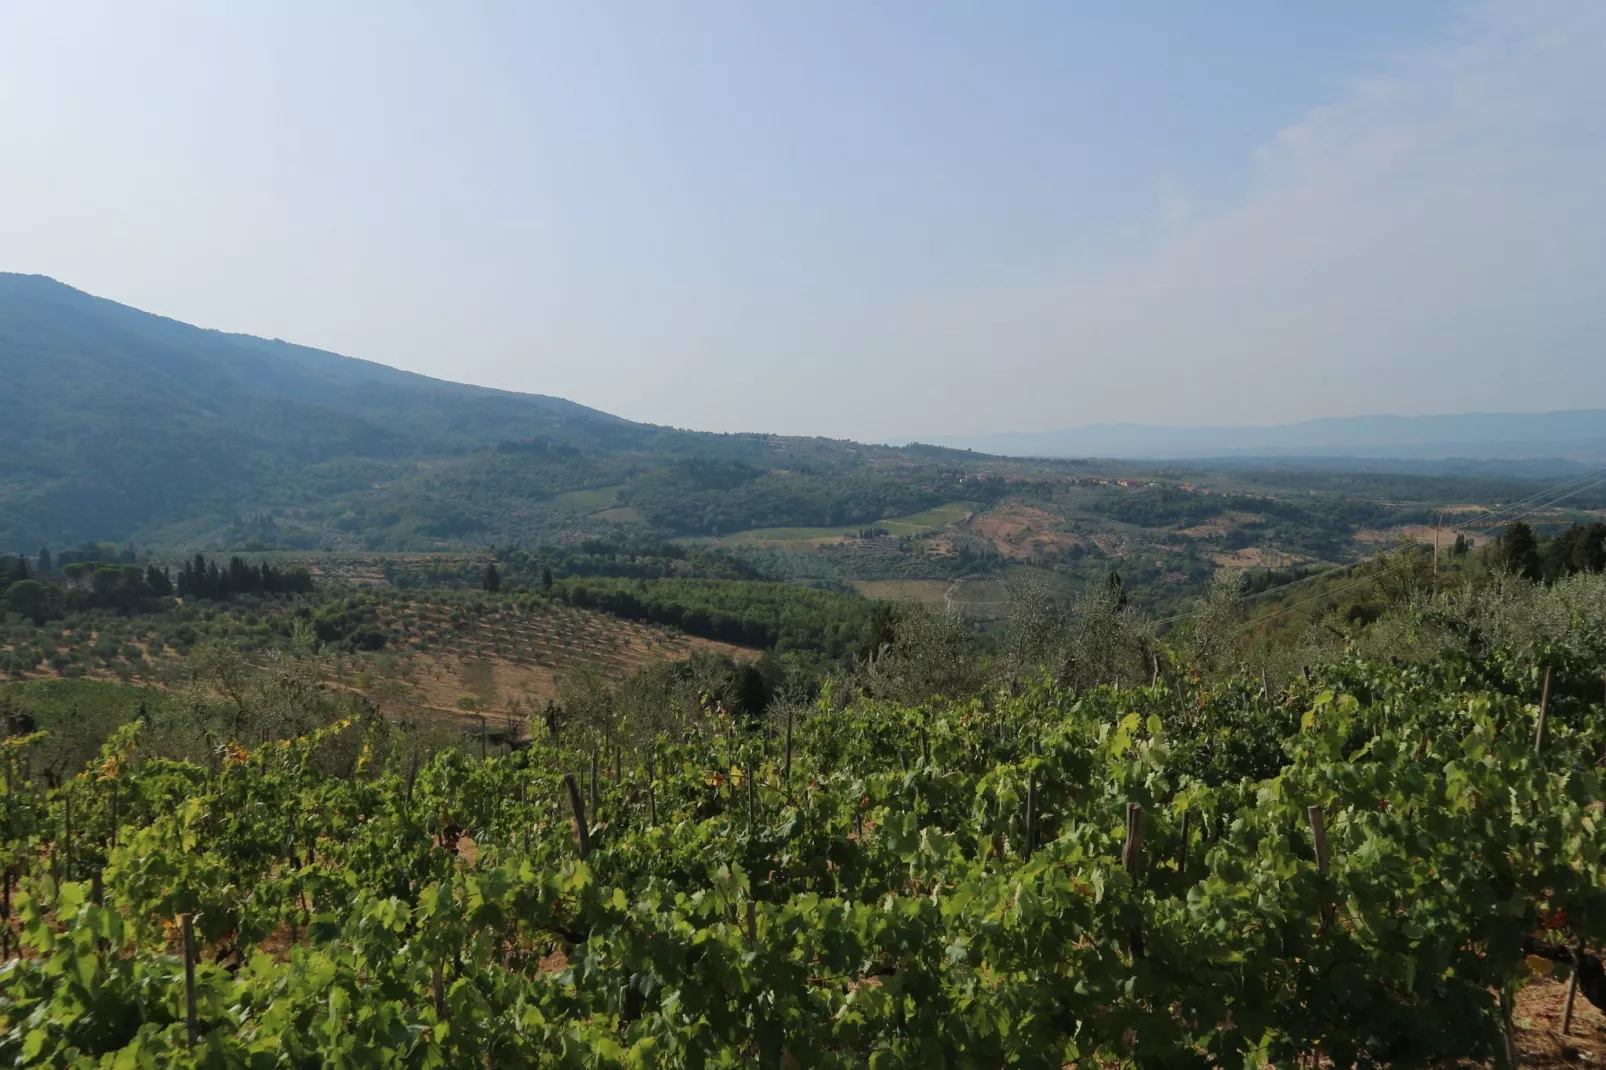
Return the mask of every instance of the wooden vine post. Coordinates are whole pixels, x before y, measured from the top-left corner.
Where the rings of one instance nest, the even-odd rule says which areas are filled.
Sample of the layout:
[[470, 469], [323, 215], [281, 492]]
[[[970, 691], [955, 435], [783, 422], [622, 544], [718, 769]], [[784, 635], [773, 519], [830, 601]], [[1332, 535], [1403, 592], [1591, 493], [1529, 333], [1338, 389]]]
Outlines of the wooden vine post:
[[1130, 802], [1126, 804], [1126, 837], [1122, 854], [1122, 866], [1131, 878], [1137, 880], [1141, 872], [1142, 810], [1142, 804]]
[[579, 787], [572, 774], [564, 774], [564, 781], [575, 820], [581, 860], [588, 858], [591, 844], [585, 806]]
[[647, 796], [649, 812], [649, 824], [656, 827], [657, 819], [655, 793], [655, 772], [656, 761], [655, 756], [650, 749], [647, 758]]
[[[1329, 875], [1330, 865], [1329, 848], [1326, 835], [1323, 808], [1318, 805], [1310, 805], [1307, 810], [1308, 818], [1311, 826], [1318, 873], [1325, 879]], [[1334, 904], [1325, 896], [1325, 887], [1321, 907], [1324, 929], [1333, 923], [1335, 910]]]
[[793, 723], [794, 713], [789, 702], [786, 714], [785, 743], [784, 776], [786, 789], [789, 796], [791, 791], [791, 774], [793, 739]]
[[1563, 1036], [1569, 1035], [1574, 1012], [1578, 985], [1578, 970], [1583, 958], [1583, 946], [1581, 940], [1577, 946], [1573, 967], [1566, 994], [1560, 1031]]
[[1189, 843], [1191, 810], [1185, 810], [1182, 819], [1179, 854], [1178, 859], [1178, 870], [1180, 875], [1185, 875], [1187, 867]]
[[[1552, 679], [1552, 667], [1547, 666], [1542, 686], [1541, 700], [1535, 735], [1534, 749], [1537, 757], [1542, 752], [1546, 739], [1548, 716], [1548, 703], [1550, 695]], [[1569, 1034], [1575, 1007], [1578, 984], [1578, 963], [1582, 955], [1582, 945], [1575, 957], [1567, 988], [1560, 1031], [1564, 1036]]]
[[1028, 772], [1028, 788], [1026, 802], [1026, 826], [1024, 850], [1024, 857], [1028, 862], [1032, 858], [1037, 837], [1038, 803], [1038, 793], [1035, 769]]
[[593, 744], [591, 751], [589, 775], [589, 812], [593, 820], [597, 819], [600, 812], [599, 799], [599, 788], [598, 784], [599, 770], [598, 760], [599, 754], [597, 745]]
[[1551, 688], [1552, 668], [1547, 666], [1543, 682], [1541, 700], [1535, 735], [1534, 748], [1536, 755], [1542, 751], [1546, 735], [1548, 712], [1548, 702]]
[[63, 863], [62, 880], [72, 880], [72, 839], [73, 833], [72, 820], [71, 791], [64, 790], [63, 799], [64, 804], [63, 837]]
[[1506, 1070], [1519, 1070], [1515, 1042], [1514, 997], [1512, 987], [1508, 984], [1502, 986], [1499, 995], [1499, 1008], [1501, 1020], [1503, 1062]]
[[180, 917], [183, 963], [187, 1033], [188, 1045], [192, 1047], [197, 1043], [199, 1035], [195, 973], [195, 954], [193, 920], [193, 914], [183, 913]]
[[[1142, 804], [1130, 801], [1126, 806], [1126, 837], [1122, 854], [1123, 868], [1131, 879], [1135, 893], [1141, 874], [1142, 820]], [[1143, 957], [1143, 938], [1141, 921], [1134, 921], [1130, 935], [1130, 944], [1133, 958]]]
[[[104, 892], [103, 874], [101, 869], [96, 868], [91, 875], [91, 902], [98, 907], [104, 906], [105, 899]], [[110, 940], [103, 936], [96, 936], [95, 943], [97, 962], [104, 968]]]

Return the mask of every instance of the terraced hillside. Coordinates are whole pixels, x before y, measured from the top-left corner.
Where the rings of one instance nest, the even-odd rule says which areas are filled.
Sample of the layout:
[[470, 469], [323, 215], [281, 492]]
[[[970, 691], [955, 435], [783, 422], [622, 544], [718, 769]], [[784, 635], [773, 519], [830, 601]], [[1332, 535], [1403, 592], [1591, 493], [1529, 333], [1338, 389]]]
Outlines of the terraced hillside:
[[546, 603], [527, 609], [514, 600], [472, 600], [460, 603], [394, 598], [377, 602], [376, 624], [386, 637], [389, 650], [383, 687], [369, 688], [384, 707], [462, 719], [496, 714], [508, 719], [526, 716], [557, 695], [560, 675], [581, 665], [593, 666], [610, 679], [623, 680], [652, 663], [681, 660], [700, 650], [715, 651], [741, 660], [757, 656], [756, 651], [560, 603]]
[[366, 591], [322, 602], [315, 610], [285, 601], [177, 606], [172, 613], [153, 616], [90, 612], [38, 625], [13, 619], [0, 632], [0, 669], [14, 680], [64, 678], [117, 679], [169, 689], [184, 685], [193, 670], [191, 654], [215, 639], [255, 661], [303, 643], [330, 651], [329, 683], [369, 695], [387, 712], [464, 720], [495, 714], [503, 720], [522, 718], [556, 695], [559, 676], [584, 664], [617, 681], [650, 664], [683, 659], [702, 649], [744, 659], [757, 656], [755, 651], [556, 602], [441, 591], [425, 595], [388, 591]]

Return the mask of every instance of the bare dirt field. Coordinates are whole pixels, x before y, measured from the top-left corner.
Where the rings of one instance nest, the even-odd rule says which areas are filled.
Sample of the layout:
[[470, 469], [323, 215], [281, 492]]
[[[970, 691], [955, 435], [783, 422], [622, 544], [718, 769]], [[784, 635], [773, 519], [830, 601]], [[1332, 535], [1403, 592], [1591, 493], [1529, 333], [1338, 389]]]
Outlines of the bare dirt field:
[[967, 527], [971, 532], [987, 540], [1006, 558], [1020, 560], [1054, 554], [1078, 543], [1079, 536], [1057, 529], [1062, 519], [1042, 509], [1016, 502], [1007, 501], [987, 512], [974, 516]]
[[1457, 535], [1462, 535], [1474, 545], [1478, 545], [1498, 533], [1493, 530], [1484, 528], [1470, 529], [1459, 529], [1448, 523], [1437, 529], [1431, 524], [1403, 525], [1386, 528], [1365, 528], [1356, 530], [1354, 537], [1358, 542], [1384, 549], [1402, 540], [1433, 546], [1436, 536], [1441, 552], [1448, 552], [1455, 542]]

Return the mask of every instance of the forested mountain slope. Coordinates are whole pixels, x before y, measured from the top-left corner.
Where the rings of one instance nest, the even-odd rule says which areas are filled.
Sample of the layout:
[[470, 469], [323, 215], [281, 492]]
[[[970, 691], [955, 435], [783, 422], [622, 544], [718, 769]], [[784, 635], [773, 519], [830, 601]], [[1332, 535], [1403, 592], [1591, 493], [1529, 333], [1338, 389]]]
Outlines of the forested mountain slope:
[[[89, 538], [140, 538], [171, 542], [247, 538], [309, 546], [354, 539], [389, 549], [459, 539], [511, 539], [584, 526], [556, 495], [604, 486], [621, 509], [596, 525], [633, 524], [671, 533], [698, 533], [738, 523], [847, 523], [873, 520], [890, 510], [926, 507], [951, 497], [944, 488], [904, 488], [901, 476], [870, 475], [872, 451], [841, 442], [693, 432], [635, 423], [566, 400], [455, 384], [285, 342], [206, 330], [94, 297], [45, 277], [0, 273], [0, 380], [6, 384], [5, 418], [0, 423], [0, 547], [17, 548]], [[933, 467], [944, 451], [873, 451], [893, 468]], [[714, 505], [740, 487], [743, 516], [726, 517]], [[803, 476], [793, 483], [776, 481], [776, 467]], [[634, 503], [627, 485], [650, 474]]]

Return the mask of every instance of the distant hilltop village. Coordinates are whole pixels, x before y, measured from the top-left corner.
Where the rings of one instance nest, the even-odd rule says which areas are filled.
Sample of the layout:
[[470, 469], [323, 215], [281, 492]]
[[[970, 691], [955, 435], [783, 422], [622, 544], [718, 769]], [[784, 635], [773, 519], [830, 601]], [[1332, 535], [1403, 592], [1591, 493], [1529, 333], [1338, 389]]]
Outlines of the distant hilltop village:
[[[1166, 485], [1157, 481], [1134, 478], [1116, 478], [1093, 476], [1036, 477], [1018, 474], [999, 474], [982, 472], [962, 475], [957, 482], [962, 484], [1002, 483], [1008, 485], [1056, 485], [1111, 486], [1135, 489], [1160, 487]], [[1190, 492], [1207, 494], [1211, 491], [1189, 483], [1180, 483], [1172, 485], [1177, 489]]]

